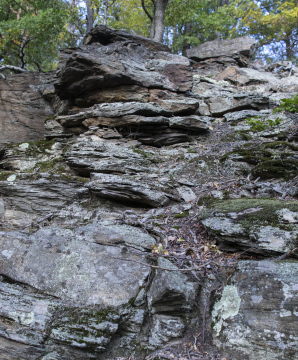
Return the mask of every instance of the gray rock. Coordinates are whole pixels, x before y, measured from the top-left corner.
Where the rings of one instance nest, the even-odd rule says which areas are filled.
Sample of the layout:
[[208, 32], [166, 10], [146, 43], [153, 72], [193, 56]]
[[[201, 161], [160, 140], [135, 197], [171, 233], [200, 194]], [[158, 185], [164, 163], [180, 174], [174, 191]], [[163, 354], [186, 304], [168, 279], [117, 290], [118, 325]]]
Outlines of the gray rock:
[[83, 121], [83, 125], [87, 127], [92, 126], [107, 126], [116, 128], [131, 127], [150, 125], [154, 126], [159, 125], [168, 125], [169, 121], [169, 118], [162, 116], [153, 116], [155, 117], [150, 116], [132, 115], [126, 115], [128, 116], [114, 117], [115, 118], [107, 117], [102, 117], [88, 118]]
[[198, 197], [196, 195], [192, 190], [192, 189], [187, 186], [182, 186], [178, 188], [177, 189], [177, 190], [180, 196], [185, 202], [189, 202], [194, 200]]
[[172, 201], [178, 200], [178, 196], [172, 193], [171, 189], [151, 184], [147, 184], [142, 181], [137, 181], [130, 177], [126, 176], [103, 174], [98, 174], [94, 173], [92, 176], [92, 181], [87, 184], [87, 187], [94, 193], [100, 197], [111, 199], [122, 202], [131, 203], [136, 203], [154, 207], [163, 206], [167, 205]]
[[111, 29], [103, 25], [97, 25], [84, 37], [84, 44], [89, 45], [95, 43], [99, 43], [106, 46], [115, 42], [120, 42], [129, 41], [137, 43], [145, 46], [153, 51], [163, 51], [170, 52], [170, 49], [165, 45], [160, 43], [141, 36], [126, 32], [127, 31], [117, 30]]
[[[189, 281], [186, 275], [178, 271], [169, 271], [158, 269], [156, 269], [156, 274], [147, 295], [149, 307], [153, 313], [179, 313], [187, 311], [191, 311], [195, 301], [198, 288], [198, 284], [193, 283]], [[179, 269], [167, 259], [159, 258], [158, 261], [158, 266], [166, 269], [170, 269], [174, 270]]]
[[87, 94], [80, 94], [82, 95], [74, 100], [77, 106], [84, 107], [89, 107], [95, 104], [102, 103], [125, 102], [149, 102], [149, 90], [146, 88], [134, 85], [120, 85], [112, 89], [114, 90], [108, 89], [96, 90], [93, 92]]
[[25, 227], [30, 226], [31, 222], [47, 215], [63, 207], [67, 204], [77, 200], [87, 198], [89, 192], [84, 183], [70, 178], [57, 175], [43, 174], [44, 176], [31, 174], [27, 175], [27, 178], [23, 179], [14, 174], [8, 177], [6, 182], [1, 180], [0, 193], [6, 201], [5, 214], [5, 220], [6, 224], [14, 227], [18, 226]]
[[219, 116], [229, 112], [236, 111], [244, 109], [252, 109], [261, 110], [269, 108], [269, 99], [267, 96], [263, 96], [259, 94], [253, 93], [242, 93], [232, 95], [217, 97], [213, 97], [209, 99], [209, 108], [212, 116]]
[[3, 218], [5, 213], [5, 206], [4, 202], [2, 198], [0, 198], [0, 220], [1, 222]]
[[240, 38], [224, 40], [217, 40], [206, 42], [202, 44], [187, 51], [187, 56], [193, 60], [199, 61], [210, 58], [215, 58], [225, 56], [230, 56], [232, 57], [236, 55], [245, 57], [249, 58], [254, 45], [257, 44], [255, 40], [249, 37], [240, 37]]
[[153, 52], [144, 46], [130, 41], [125, 42], [117, 42], [106, 45], [102, 45], [98, 42], [88, 46], [84, 45], [75, 49], [62, 51], [58, 71], [58, 79], [55, 85], [57, 93], [61, 99], [81, 99], [83, 93], [85, 98], [88, 93], [94, 94], [94, 90], [99, 90], [127, 85], [136, 85], [145, 88], [157, 88], [166, 89], [172, 91], [180, 91], [185, 92], [191, 89], [192, 76], [190, 71], [189, 60], [180, 56], [164, 52]]
[[297, 262], [248, 261], [241, 261], [231, 279], [230, 284], [225, 286], [221, 297], [214, 305], [212, 314], [214, 342], [226, 355], [232, 358], [241, 358], [254, 360], [265, 359], [274, 359], [278, 360], [289, 359], [295, 360], [298, 356], [297, 347], [298, 343], [297, 332], [297, 311], [296, 307], [298, 299], [297, 294], [298, 285], [297, 281], [298, 267]]
[[192, 98], [176, 94], [169, 91], [157, 89], [150, 89], [150, 102], [158, 103], [165, 109], [171, 111], [175, 115], [190, 115], [195, 113], [199, 106], [199, 100]]
[[192, 116], [178, 117], [173, 117], [169, 119], [169, 127], [172, 128], [188, 130], [188, 131], [195, 132], [204, 133], [208, 131], [209, 127], [211, 124], [212, 118], [210, 117], [204, 116], [190, 115]]
[[248, 252], [260, 254], [264, 256], [278, 256], [278, 254], [283, 254], [296, 248], [298, 244], [297, 240], [298, 230], [296, 223], [298, 208], [295, 201], [289, 202], [285, 202], [273, 199], [236, 199], [234, 200], [225, 200], [217, 203], [213, 209], [213, 215], [203, 215], [204, 218], [202, 222], [206, 228], [214, 234], [220, 243], [222, 248], [237, 251], [237, 249], [247, 249]]
[[[2, 354], [9, 349], [8, 340], [30, 345], [22, 348], [31, 354], [32, 347], [36, 348], [35, 355], [39, 353], [39, 348], [45, 350], [48, 344], [59, 343], [73, 348], [86, 349], [92, 351], [103, 351], [118, 328], [122, 311], [126, 313], [126, 319], [128, 327], [142, 323], [142, 316], [132, 308], [130, 316], [130, 302], [138, 293], [151, 268], [138, 262], [146, 264], [146, 258], [142, 255], [123, 252], [123, 245], [132, 246], [142, 249], [155, 241], [144, 233], [144, 240], [140, 229], [130, 231], [128, 226], [118, 228], [87, 225], [74, 231], [57, 227], [46, 227], [30, 235], [20, 232], [1, 232], [0, 253], [1, 258], [0, 269], [2, 276], [0, 283], [1, 317], [0, 335], [5, 338]], [[115, 240], [117, 232], [121, 239], [121, 243]], [[120, 260], [115, 258], [123, 258], [131, 261]]]
[[80, 228], [76, 233], [77, 238], [83, 241], [93, 242], [97, 244], [109, 246], [117, 246], [122, 245], [143, 250], [151, 250], [153, 245], [156, 243], [154, 238], [147, 234], [142, 231], [141, 229], [126, 225], [113, 225], [113, 227], [106, 225], [101, 226], [101, 225], [96, 226], [92, 224], [80, 227]]
[[85, 119], [94, 118], [100, 117], [115, 118], [127, 115], [142, 115], [146, 116], [167, 115], [171, 115], [171, 113], [163, 108], [158, 104], [152, 103], [140, 103], [136, 102], [124, 103], [121, 102], [117, 103], [106, 103], [95, 105], [91, 108], [87, 108], [87, 109], [77, 114], [71, 115], [60, 116], [55, 119], [63, 126], [66, 127], [71, 127], [81, 125]]
[[69, 148], [64, 155], [67, 164], [79, 174], [85, 176], [89, 176], [91, 172], [96, 172], [120, 174], [125, 173], [132, 174], [146, 171], [151, 164], [150, 157], [146, 158], [136, 151], [120, 143], [118, 144], [109, 143], [105, 141], [99, 141], [95, 142], [78, 142]]
[[153, 315], [153, 325], [149, 339], [149, 348], [154, 349], [163, 345], [172, 340], [182, 337], [185, 327], [185, 326], [181, 318], [173, 316], [161, 315]]
[[227, 122], [236, 122], [244, 120], [248, 118], [257, 116], [260, 117], [265, 117], [267, 114], [263, 112], [261, 112], [254, 110], [241, 110], [243, 111], [238, 111], [224, 114], [224, 118], [225, 118]]

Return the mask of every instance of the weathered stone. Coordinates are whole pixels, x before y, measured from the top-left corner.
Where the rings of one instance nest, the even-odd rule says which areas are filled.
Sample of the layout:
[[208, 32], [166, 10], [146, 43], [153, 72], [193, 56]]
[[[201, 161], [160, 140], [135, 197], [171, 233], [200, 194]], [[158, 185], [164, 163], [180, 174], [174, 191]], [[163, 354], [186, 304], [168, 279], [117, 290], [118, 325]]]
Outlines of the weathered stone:
[[127, 176], [123, 176], [104, 174], [92, 174], [91, 182], [86, 185], [92, 192], [101, 197], [121, 202], [142, 204], [148, 206], [156, 207], [160, 206], [164, 206], [168, 204], [172, 201], [178, 200], [178, 196], [173, 193], [172, 194], [170, 189], [152, 184], [147, 184], [142, 181], [137, 181]]
[[109, 144], [104, 141], [99, 141], [95, 142], [78, 142], [69, 148], [64, 155], [67, 163], [78, 175], [89, 176], [91, 172], [113, 173], [116, 174], [126, 173], [131, 174], [146, 171], [151, 164], [152, 164], [149, 158], [147, 159], [136, 151], [120, 144]]
[[213, 97], [209, 99], [209, 106], [212, 116], [219, 116], [232, 111], [238, 111], [244, 109], [255, 109], [260, 110], [269, 108], [269, 99], [267, 96], [263, 96], [259, 94], [249, 93], [241, 93], [239, 94], [235, 94], [227, 96]]
[[[167, 53], [160, 53], [153, 59], [147, 62], [145, 66], [148, 70], [153, 71], [158, 71], [173, 83], [177, 86], [177, 90], [180, 92], [186, 92], [190, 90], [192, 86], [192, 74], [190, 70], [190, 64], [189, 60], [185, 57], [173, 54]], [[167, 90], [172, 90], [171, 88]]]
[[186, 186], [182, 186], [178, 188], [177, 189], [177, 190], [180, 196], [185, 202], [189, 202], [194, 200], [198, 197], [196, 195], [192, 190], [192, 189]]
[[252, 49], [256, 42], [255, 40], [249, 37], [240, 37], [240, 38], [224, 40], [217, 40], [206, 42], [202, 44], [187, 51], [187, 56], [192, 59], [198, 61], [210, 58], [215, 58], [225, 56], [243, 56], [249, 58], [251, 54]]
[[[135, 102], [125, 103], [119, 102], [121, 103], [111, 103], [113, 104], [106, 103], [95, 105], [91, 108], [87, 108], [86, 110], [74, 115], [58, 116], [56, 119], [59, 123], [65, 127], [70, 127], [77, 126], [82, 124], [84, 120], [91, 118], [100, 118], [104, 117], [111, 118], [115, 118], [128, 115], [142, 115], [146, 116], [167, 115], [171, 115], [172, 113], [166, 110], [158, 104], [152, 103], [141, 103]], [[107, 121], [105, 125], [109, 126]]]
[[116, 128], [121, 127], [139, 126], [146, 125], [167, 125], [170, 119], [163, 116], [157, 116], [151, 117], [153, 116], [131, 115], [126, 116], [114, 117], [102, 117], [88, 118], [83, 121], [83, 125], [87, 127], [92, 126], [107, 126]]
[[[58, 71], [59, 77], [55, 85], [57, 93], [61, 99], [80, 99], [83, 95], [86, 99], [88, 93], [94, 94], [94, 90], [99, 90], [127, 85], [134, 85], [146, 88], [159, 88], [174, 91], [180, 91], [185, 92], [191, 89], [192, 83], [192, 77], [188, 59], [164, 52], [160, 52], [154, 53], [143, 46], [136, 43], [129, 42], [117, 42], [107, 46], [96, 44], [86, 46], [83, 45], [79, 48], [62, 52]], [[179, 69], [179, 75], [176, 74]]]
[[221, 201], [214, 205], [212, 216], [206, 215], [202, 222], [207, 229], [213, 233], [221, 244], [222, 248], [231, 250], [246, 249], [250, 252], [260, 254], [264, 256], [270, 256], [285, 253], [296, 248], [298, 244], [297, 239], [298, 231], [298, 227], [295, 222], [289, 221], [289, 217], [285, 218], [280, 214], [288, 213], [295, 217], [298, 211], [297, 205], [294, 200], [291, 202], [272, 199], [236, 199]]
[[4, 169], [12, 171], [18, 170], [23, 171], [33, 169], [38, 163], [43, 164], [45, 163], [58, 161], [62, 153], [63, 148], [63, 144], [55, 141], [49, 141], [39, 140], [41, 141], [27, 142], [16, 144], [11, 144], [8, 146], [4, 147], [2, 157], [0, 161], [0, 166]]
[[[144, 234], [146, 239], [144, 244], [141, 230], [130, 231], [128, 226], [118, 226], [116, 230], [105, 226], [87, 225], [74, 231], [57, 227], [47, 227], [31, 235], [18, 232], [1, 232], [0, 254], [1, 258], [0, 268], [4, 279], [0, 282], [1, 320], [0, 334], [7, 339], [29, 344], [28, 350], [32, 351], [32, 346], [43, 349], [47, 348], [46, 341], [62, 343], [71, 347], [100, 351], [104, 350], [112, 335], [117, 331], [121, 313], [121, 306], [129, 306], [130, 299], [136, 297], [139, 289], [151, 270], [148, 266], [139, 264], [138, 261], [146, 263], [146, 259], [139, 255], [122, 254], [122, 247], [126, 245], [142, 249], [154, 243], [154, 239]], [[130, 321], [129, 310], [126, 310], [128, 324]], [[117, 256], [131, 261], [116, 260]], [[13, 284], [7, 280], [13, 278]], [[135, 315], [132, 310], [132, 322]], [[2, 347], [8, 349], [8, 343]], [[29, 356], [25, 359], [37, 359]], [[40, 295], [40, 291], [48, 295]], [[30, 279], [26, 276], [30, 272]]]
[[115, 42], [121, 42], [128, 41], [140, 44], [144, 46], [153, 51], [163, 51], [170, 52], [169, 47], [163, 44], [138, 35], [132, 34], [125, 31], [111, 29], [103, 25], [97, 25], [84, 37], [84, 44], [89, 45], [95, 43], [99, 43], [106, 46]]
[[153, 315], [153, 325], [149, 339], [149, 344], [151, 349], [154, 349], [163, 345], [172, 340], [182, 337], [185, 327], [184, 323], [183, 323], [182, 319], [176, 316], [158, 315]]
[[142, 144], [157, 147], [167, 146], [179, 143], [187, 142], [191, 141], [191, 139], [187, 134], [175, 132], [173, 131], [166, 131], [164, 130], [159, 136], [158, 132], [162, 132], [157, 130], [157, 134], [151, 134], [151, 136], [145, 133], [142, 137], [138, 137], [138, 139]]
[[10, 142], [17, 142], [38, 140], [42, 139], [45, 133], [44, 124], [44, 119], [49, 116], [53, 115], [53, 111], [49, 105], [42, 97], [38, 89], [40, 84], [46, 80], [47, 76], [40, 73], [33, 73], [29, 72], [16, 75], [9, 76], [8, 80], [0, 79], [0, 116], [1, 120], [0, 125], [0, 147]]
[[112, 89], [97, 90], [92, 93], [88, 93], [88, 95], [83, 95], [75, 100], [76, 105], [83, 107], [89, 107], [95, 104], [103, 103], [124, 102], [149, 102], [149, 92], [146, 88], [134, 85], [122, 85], [124, 86], [119, 86]]
[[[178, 271], [169, 271], [157, 269], [156, 274], [147, 296], [148, 298], [148, 303], [149, 307], [153, 313], [179, 313], [191, 310], [194, 305], [198, 288], [197, 284], [188, 281], [187, 276]], [[158, 266], [167, 269], [175, 270], [179, 269], [167, 259], [159, 258], [158, 262]]]
[[150, 91], [150, 102], [158, 103], [165, 109], [171, 111], [175, 115], [187, 115], [194, 114], [197, 109], [198, 109], [199, 105], [199, 101], [196, 99], [174, 94], [168, 91], [162, 90], [154, 89]]
[[191, 115], [192, 116], [178, 117], [173, 117], [169, 119], [169, 127], [171, 128], [182, 129], [187, 130], [191, 132], [199, 132], [203, 133], [207, 132], [211, 123], [212, 117]]
[[280, 80], [272, 74], [267, 72], [262, 72], [254, 69], [248, 68], [229, 67], [220, 74], [215, 77], [215, 80], [223, 80], [231, 82], [234, 85], [242, 86], [247, 85], [253, 85], [263, 83], [270, 83], [270, 87], [271, 85], [275, 91], [280, 83], [281, 84]]
[[145, 233], [139, 228], [132, 227], [127, 225], [114, 225], [111, 227], [107, 225], [103, 226], [91, 224], [80, 228], [77, 232], [77, 238], [85, 241], [92, 242], [102, 245], [115, 246], [124, 245], [131, 248], [136, 248], [140, 250], [151, 250], [153, 245], [156, 243], [153, 237]]
[[15, 174], [8, 173], [6, 181], [1, 181], [0, 193], [6, 201], [5, 212], [5, 222], [13, 226], [18, 226], [25, 227], [30, 226], [31, 222], [61, 208], [71, 202], [88, 197], [88, 189], [84, 186], [84, 182], [75, 180], [75, 178], [61, 175], [53, 175], [45, 173], [35, 176], [30, 174], [23, 176], [18, 176]]
[[224, 118], [229, 122], [236, 122], [244, 120], [248, 118], [255, 117], [264, 117], [268, 114], [267, 113], [258, 111], [256, 110], [241, 110], [243, 111], [238, 111], [224, 114]]
[[298, 300], [297, 293], [298, 285], [297, 281], [298, 269], [298, 261], [288, 262], [258, 261], [240, 261], [237, 270], [230, 280], [230, 284], [225, 286], [221, 297], [215, 304], [212, 312], [214, 343], [222, 350], [226, 357], [256, 360], [263, 359], [272, 359], [279, 360], [288, 359], [295, 360], [298, 355], [297, 349], [298, 343], [297, 331], [297, 306]]
[[[224, 166], [230, 174], [232, 172], [248, 176], [246, 175], [250, 174], [255, 178], [268, 179], [272, 179], [272, 178], [289, 180], [295, 178], [298, 174], [298, 158], [297, 147], [289, 142], [281, 141], [275, 141], [270, 143], [258, 144], [257, 146], [242, 148], [243, 149], [238, 148], [224, 155], [222, 159]], [[260, 132], [256, 135], [266, 137], [272, 137], [279, 134], [283, 128], [289, 126], [290, 122], [286, 120], [276, 126]], [[246, 130], [250, 130], [250, 124], [245, 124], [234, 128], [242, 131], [243, 127]], [[278, 115], [269, 116], [270, 121], [274, 121], [278, 117], [283, 117], [283, 115]], [[262, 119], [264, 123], [267, 117]]]

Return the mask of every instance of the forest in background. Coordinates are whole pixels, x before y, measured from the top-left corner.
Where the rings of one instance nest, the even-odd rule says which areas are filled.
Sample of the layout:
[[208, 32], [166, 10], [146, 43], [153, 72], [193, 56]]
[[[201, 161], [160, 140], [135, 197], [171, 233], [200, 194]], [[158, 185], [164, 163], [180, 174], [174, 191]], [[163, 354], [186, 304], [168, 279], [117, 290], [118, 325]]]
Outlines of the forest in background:
[[210, 40], [233, 38], [246, 35], [254, 37], [257, 41], [257, 51], [255, 56], [269, 63], [278, 60], [290, 60], [296, 63], [298, 48], [298, 0], [162, 0], [46, 0], [0, 0], [0, 67], [4, 65], [11, 65], [30, 70], [43, 71], [49, 71], [56, 67], [60, 47], [75, 47], [81, 44], [85, 34], [96, 24], [103, 24], [115, 29], [125, 30], [160, 41], [170, 46], [176, 54], [185, 54], [187, 49]]

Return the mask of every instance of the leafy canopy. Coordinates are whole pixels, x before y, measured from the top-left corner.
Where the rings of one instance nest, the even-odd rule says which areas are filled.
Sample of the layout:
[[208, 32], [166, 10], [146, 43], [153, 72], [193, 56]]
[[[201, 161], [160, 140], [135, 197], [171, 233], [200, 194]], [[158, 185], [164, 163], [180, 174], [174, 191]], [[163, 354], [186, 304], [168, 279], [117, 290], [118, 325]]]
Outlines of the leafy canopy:
[[59, 47], [73, 45], [75, 38], [69, 30], [69, 22], [75, 15], [73, 9], [65, 2], [61, 0], [1, 0], [2, 4], [0, 8], [0, 56], [1, 64], [7, 64], [35, 70], [40, 67], [44, 70], [49, 70], [55, 66], [55, 61], [58, 56], [58, 51]]

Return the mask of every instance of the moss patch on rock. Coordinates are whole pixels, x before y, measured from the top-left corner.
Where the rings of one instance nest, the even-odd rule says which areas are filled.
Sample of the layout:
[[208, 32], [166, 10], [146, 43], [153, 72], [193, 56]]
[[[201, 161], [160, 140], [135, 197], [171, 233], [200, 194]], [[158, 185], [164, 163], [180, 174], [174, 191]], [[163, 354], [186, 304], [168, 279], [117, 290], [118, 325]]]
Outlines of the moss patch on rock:
[[219, 160], [224, 164], [227, 160], [231, 160], [235, 162], [235, 166], [239, 162], [246, 162], [247, 164], [254, 165], [250, 173], [256, 178], [258, 177], [262, 179], [279, 178], [286, 180], [292, 179], [298, 175], [298, 147], [291, 143], [283, 141], [277, 141], [273, 142], [269, 142], [260, 144], [247, 143], [243, 148], [239, 148], [227, 153]]

